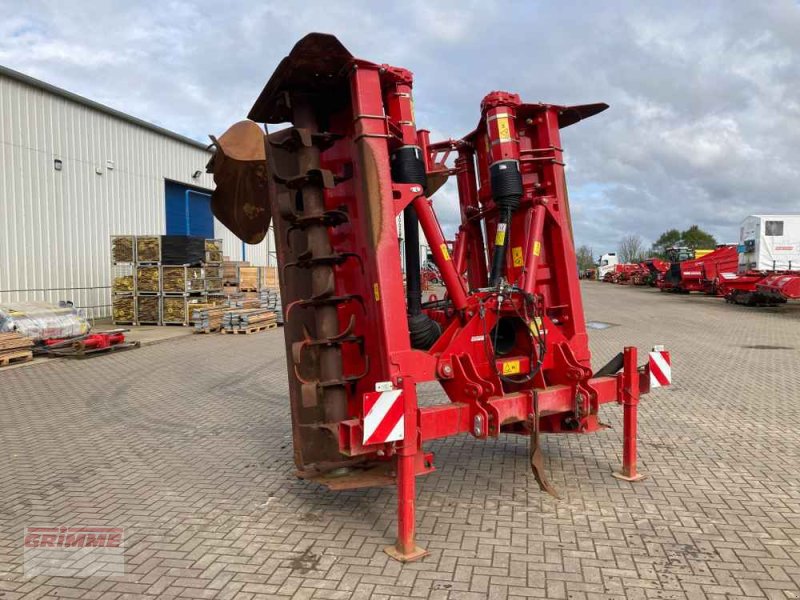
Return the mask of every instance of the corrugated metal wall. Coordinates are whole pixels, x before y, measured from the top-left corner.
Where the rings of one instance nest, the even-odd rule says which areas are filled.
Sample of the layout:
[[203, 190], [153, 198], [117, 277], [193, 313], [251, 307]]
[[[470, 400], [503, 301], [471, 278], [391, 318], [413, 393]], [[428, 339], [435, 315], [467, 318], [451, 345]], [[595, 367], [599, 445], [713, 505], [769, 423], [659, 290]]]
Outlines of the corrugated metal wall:
[[[206, 189], [214, 186], [204, 168], [210, 154], [202, 149], [0, 74], [0, 302], [72, 300], [76, 306], [85, 307], [91, 316], [104, 316], [110, 313], [110, 235], [119, 233], [165, 234], [165, 178]], [[242, 243], [217, 221], [215, 225], [216, 237], [223, 238], [225, 254], [238, 261], [242, 253]], [[267, 246], [274, 250], [274, 242], [266, 240], [257, 246], [246, 246], [247, 259], [254, 265], [267, 265]], [[62, 170], [55, 170], [54, 160], [62, 160]], [[197, 180], [191, 175], [201, 170]]]

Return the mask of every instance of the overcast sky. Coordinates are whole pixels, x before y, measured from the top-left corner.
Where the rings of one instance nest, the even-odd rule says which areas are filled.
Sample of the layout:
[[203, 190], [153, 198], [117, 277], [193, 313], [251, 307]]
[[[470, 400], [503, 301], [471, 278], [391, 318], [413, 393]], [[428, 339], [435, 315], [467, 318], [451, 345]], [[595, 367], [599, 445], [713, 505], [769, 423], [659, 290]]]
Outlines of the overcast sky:
[[[200, 141], [244, 116], [276, 65], [298, 39], [312, 30], [333, 33], [358, 57], [408, 68], [415, 73], [415, 102], [418, 125], [432, 130], [435, 136], [462, 136], [476, 125], [481, 97], [495, 89], [519, 92], [524, 100], [568, 104], [606, 101], [612, 108], [563, 132], [576, 243], [592, 245], [595, 255], [615, 249], [622, 236], [638, 233], [648, 244], [667, 228], [698, 224], [724, 241], [738, 241], [738, 224], [750, 213], [800, 212], [800, 8], [796, 0], [701, 2], [479, 2], [430, 0], [393, 2], [210, 1], [206, 2], [36, 1], [0, 0], [0, 63]], [[438, 198], [437, 209], [450, 232], [458, 216], [450, 189]]]

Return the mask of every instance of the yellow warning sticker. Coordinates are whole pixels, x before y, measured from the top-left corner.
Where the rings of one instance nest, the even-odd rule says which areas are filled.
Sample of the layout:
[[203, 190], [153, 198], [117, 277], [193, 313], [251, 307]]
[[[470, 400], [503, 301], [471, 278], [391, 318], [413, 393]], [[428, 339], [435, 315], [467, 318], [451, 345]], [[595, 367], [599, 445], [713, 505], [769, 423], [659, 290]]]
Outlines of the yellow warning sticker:
[[505, 240], [505, 230], [501, 230], [499, 228], [496, 234], [495, 243], [496, 246], [501, 246], [504, 244]]
[[534, 242], [533, 253], [536, 257], [540, 256], [541, 252], [541, 244], [538, 240]]
[[518, 246], [512, 248], [512, 258], [514, 267], [522, 267], [524, 263], [523, 255], [523, 251], [522, 247]]
[[498, 117], [497, 119], [498, 137], [500, 141], [507, 141], [511, 140], [510, 127], [508, 116]]
[[538, 338], [542, 331], [542, 320], [540, 317], [536, 317], [529, 322], [529, 326], [530, 330], [534, 337], [534, 338]]
[[447, 245], [444, 242], [440, 247], [444, 260], [448, 260], [447, 261], [451, 260], [449, 252]]
[[502, 367], [503, 375], [510, 375], [519, 374], [521, 370], [520, 364], [520, 360], [511, 360], [503, 363]]
[[378, 302], [380, 301], [380, 293], [379, 284], [374, 282], [373, 287], [375, 301]]

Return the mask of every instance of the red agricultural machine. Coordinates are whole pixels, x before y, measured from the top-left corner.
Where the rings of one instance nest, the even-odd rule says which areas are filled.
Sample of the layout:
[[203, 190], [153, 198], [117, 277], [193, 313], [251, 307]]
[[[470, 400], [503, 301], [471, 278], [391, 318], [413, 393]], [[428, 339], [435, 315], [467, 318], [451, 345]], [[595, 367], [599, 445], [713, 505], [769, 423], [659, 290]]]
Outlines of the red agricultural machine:
[[658, 287], [663, 291], [682, 293], [699, 292], [711, 295], [724, 295], [719, 285], [722, 273], [736, 273], [738, 268], [738, 254], [736, 245], [723, 245], [699, 258], [672, 262], [670, 267], [658, 281]]
[[[507, 432], [529, 437], [532, 473], [543, 490], [556, 493], [547, 480], [539, 442], [542, 433], [587, 434], [601, 430], [600, 405], [621, 403], [624, 417], [622, 479], [636, 481], [636, 426], [639, 395], [669, 381], [668, 354], [658, 351], [644, 367], [637, 366], [637, 348], [628, 346], [598, 372], [592, 369], [570, 225], [560, 130], [607, 109], [605, 104], [570, 106], [523, 103], [515, 93], [491, 92], [482, 101], [477, 127], [464, 137], [431, 143], [428, 131], [416, 128], [412, 97], [412, 75], [408, 70], [354, 58], [333, 35], [311, 34], [302, 39], [276, 69], [248, 116], [219, 137], [210, 167], [218, 184], [211, 204], [217, 217], [246, 242], [259, 242], [273, 218], [280, 269], [295, 460], [298, 476], [337, 490], [396, 484], [398, 497], [398, 541], [386, 551], [397, 560], [410, 561], [427, 554], [415, 541], [415, 478], [435, 471], [433, 455], [423, 449], [426, 442], [463, 433], [484, 440]], [[462, 221], [455, 246], [450, 252], [430, 199], [450, 176], [457, 182]], [[444, 299], [423, 303], [421, 297], [418, 223], [422, 229], [447, 292]], [[435, 406], [418, 406], [416, 385], [437, 380], [450, 400]], [[405, 221], [405, 290], [396, 223], [400, 214]], [[291, 123], [290, 127], [267, 133], [258, 125]]]
[[729, 302], [747, 305], [777, 305], [792, 300], [800, 299], [800, 273], [795, 271], [777, 272], [753, 271], [738, 272], [739, 264], [737, 245], [724, 245], [698, 259], [690, 259], [672, 263], [669, 268], [658, 280], [658, 287], [663, 291], [682, 293], [698, 292], [724, 297]]
[[645, 275], [645, 270], [639, 263], [621, 263], [614, 265], [614, 269], [604, 274], [603, 281], [607, 282], [626, 285], [634, 284], [637, 281], [643, 279]]
[[421, 270], [421, 289], [425, 291], [429, 290], [433, 285], [442, 285], [442, 280], [441, 275], [436, 265], [426, 260], [422, 265]]
[[670, 262], [655, 257], [647, 259], [640, 264], [646, 273], [643, 278], [643, 283], [640, 285], [647, 285], [651, 287], [656, 287], [661, 276], [670, 269]]
[[727, 302], [751, 306], [772, 306], [785, 303], [789, 300], [800, 300], [800, 272], [792, 271], [778, 272], [747, 271], [743, 273], [729, 272], [720, 273], [718, 284], [718, 295], [724, 296]]

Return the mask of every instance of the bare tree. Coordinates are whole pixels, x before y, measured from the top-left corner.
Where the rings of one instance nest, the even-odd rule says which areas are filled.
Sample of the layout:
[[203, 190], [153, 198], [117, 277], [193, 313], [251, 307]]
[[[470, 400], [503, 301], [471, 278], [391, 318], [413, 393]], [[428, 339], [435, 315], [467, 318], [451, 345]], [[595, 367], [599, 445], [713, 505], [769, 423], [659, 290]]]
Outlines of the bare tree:
[[619, 260], [623, 263], [635, 263], [641, 261], [644, 249], [644, 245], [642, 239], [637, 235], [630, 235], [623, 238], [620, 243], [618, 250]]
[[576, 257], [579, 269], [582, 271], [589, 269], [595, 266], [595, 261], [593, 255], [593, 248], [586, 245], [581, 245], [576, 252]]

